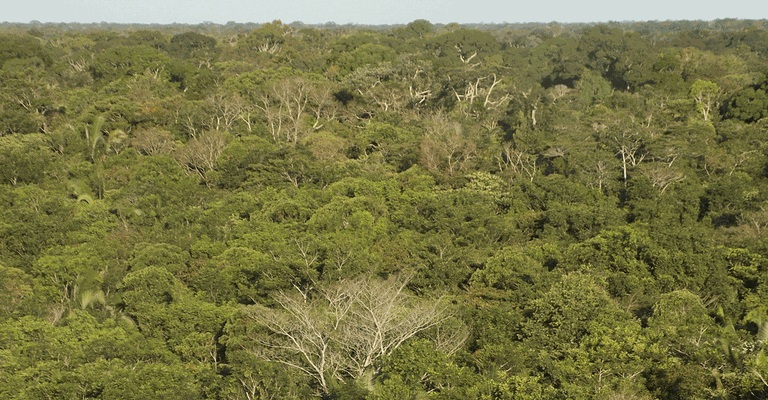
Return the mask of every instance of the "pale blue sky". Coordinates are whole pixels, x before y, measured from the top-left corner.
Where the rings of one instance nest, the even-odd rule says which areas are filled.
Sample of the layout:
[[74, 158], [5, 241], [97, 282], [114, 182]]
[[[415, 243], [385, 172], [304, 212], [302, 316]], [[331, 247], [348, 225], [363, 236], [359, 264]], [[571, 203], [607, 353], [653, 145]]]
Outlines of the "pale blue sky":
[[756, 19], [768, 18], [768, 0], [702, 0], [698, 1], [658, 0], [583, 0], [579, 1], [557, 0], [388, 0], [217, 0], [5, 0], [0, 15], [0, 21], [15, 22], [28, 22], [34, 20], [45, 22], [191, 23], [212, 22], [218, 23], [234, 22], [268, 22], [280, 18], [283, 22], [326, 23], [388, 24], [405, 23], [421, 18], [436, 23], [457, 22], [461, 23], [492, 22], [585, 22], [671, 20], [709, 20], [725, 18]]

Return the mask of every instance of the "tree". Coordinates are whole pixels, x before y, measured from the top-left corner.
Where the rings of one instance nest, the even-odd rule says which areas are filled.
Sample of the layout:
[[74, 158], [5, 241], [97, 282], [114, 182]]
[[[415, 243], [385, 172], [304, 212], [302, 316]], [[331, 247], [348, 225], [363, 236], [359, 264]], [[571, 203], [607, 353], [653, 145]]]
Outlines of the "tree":
[[48, 64], [52, 61], [53, 54], [51, 54], [51, 49], [44, 45], [44, 43], [34, 36], [26, 34], [11, 34], [3, 33], [0, 37], [0, 67], [7, 61], [15, 59], [23, 59], [36, 58]]
[[78, 227], [79, 221], [71, 218], [74, 206], [67, 198], [66, 191], [48, 188], [44, 189], [37, 185], [19, 185], [11, 190], [4, 189], [10, 185], [0, 185], [0, 200], [3, 206], [0, 212], [0, 260], [7, 266], [27, 269], [47, 248], [64, 242], [65, 235]]
[[652, 276], [653, 266], [661, 263], [662, 252], [651, 240], [647, 233], [630, 226], [626, 227], [612, 227], [605, 230], [595, 237], [569, 246], [558, 263], [561, 267], [570, 270], [589, 269], [606, 278], [608, 292], [624, 306], [627, 311], [633, 312], [638, 315], [649, 310], [659, 289], [656, 285], [655, 279], [661, 278]]
[[722, 343], [727, 336], [709, 315], [700, 297], [687, 290], [677, 290], [661, 296], [653, 308], [653, 315], [648, 322], [651, 339], [658, 342], [669, 357], [661, 362], [655, 363], [649, 374], [649, 387], [663, 397], [709, 398], [723, 394], [720, 374], [727, 365], [724, 359], [728, 353], [722, 350]]
[[282, 50], [283, 46], [293, 32], [291, 27], [282, 23], [279, 19], [270, 23], [266, 23], [249, 33], [242, 43], [238, 42], [238, 47], [248, 51], [264, 53], [271, 55], [276, 55]]
[[253, 307], [246, 310], [247, 314], [266, 330], [266, 336], [253, 337], [258, 346], [252, 350], [261, 357], [298, 369], [315, 380], [322, 393], [329, 393], [333, 381], [361, 378], [375, 369], [375, 363], [421, 332], [442, 322], [446, 316], [446, 311], [441, 301], [422, 301], [407, 293], [407, 280], [396, 278], [384, 281], [373, 278], [363, 278], [345, 281], [299, 296], [282, 293], [275, 297], [280, 309], [266, 309], [262, 307]]
[[31, 303], [33, 295], [33, 283], [31, 277], [18, 268], [6, 267], [0, 264], [0, 318], [6, 318], [12, 316], [19, 316], [29, 312], [26, 306]]
[[458, 121], [453, 121], [447, 116], [443, 114], [437, 114], [432, 117], [420, 145], [421, 161], [423, 166], [427, 169], [434, 172], [444, 172], [451, 176], [470, 168], [476, 156], [477, 146], [468, 136], [463, 126]]
[[178, 162], [189, 171], [194, 174], [198, 174], [201, 178], [205, 178], [207, 172], [215, 169], [217, 161], [226, 147], [227, 143], [227, 137], [225, 133], [217, 131], [205, 131], [197, 137], [193, 138], [182, 147], [178, 149], [174, 155]]
[[534, 366], [544, 371], [544, 375], [564, 398], [595, 398], [623, 392], [642, 394], [646, 391], [643, 386], [642, 375], [649, 366], [644, 361], [648, 356], [647, 347], [639, 322], [633, 319], [629, 313], [619, 308], [604, 289], [600, 277], [580, 272], [572, 272], [565, 275], [546, 292], [529, 303], [530, 317], [524, 327], [524, 345], [531, 350]]
[[147, 46], [118, 46], [107, 49], [96, 55], [93, 61], [89, 64], [88, 68], [95, 79], [107, 82], [113, 81], [121, 77], [141, 75], [146, 71], [158, 74], [164, 70], [169, 63], [169, 57], [157, 49]]
[[211, 65], [213, 59], [217, 56], [216, 45], [216, 39], [212, 37], [204, 35], [200, 33], [191, 31], [175, 35], [171, 38], [170, 43], [167, 47], [168, 52], [174, 56], [185, 58], [191, 58], [199, 62], [199, 66]]
[[689, 95], [694, 101], [697, 111], [701, 114], [704, 121], [708, 121], [713, 110], [718, 108], [717, 98], [719, 93], [719, 89], [718, 84], [708, 81], [697, 79], [691, 87]]
[[382, 66], [393, 63], [397, 60], [397, 54], [393, 49], [383, 44], [371, 43], [364, 43], [352, 49], [341, 52], [335, 55], [332, 60], [334, 66], [338, 68], [343, 75], [347, 75], [356, 71], [362, 68], [369, 68], [374, 69], [378, 66]]
[[[212, 258], [209, 264], [197, 273], [198, 285], [207, 284], [203, 287], [218, 304], [234, 300], [242, 304], [268, 303], [270, 294], [279, 290], [287, 290], [293, 280], [293, 274], [288, 268], [262, 252], [240, 247], [230, 247], [222, 253]], [[209, 280], [208, 282], [201, 282], [204, 274]]]
[[37, 183], [42, 183], [45, 176], [51, 169], [53, 160], [43, 135], [39, 134], [28, 134], [26, 135], [12, 135], [0, 136], [0, 163], [3, 167], [0, 171], [0, 182], [11, 185]]
[[433, 24], [427, 20], [423, 19], [417, 19], [407, 24], [405, 27], [396, 30], [396, 35], [400, 36], [407, 40], [416, 38], [421, 39], [434, 32], [435, 28]]
[[117, 216], [124, 222], [130, 221], [139, 225], [152, 226], [158, 221], [162, 220], [168, 223], [167, 228], [176, 224], [186, 224], [190, 215], [186, 214], [188, 204], [194, 204], [203, 192], [196, 188], [197, 184], [196, 180], [185, 174], [181, 166], [171, 158], [162, 156], [144, 157], [139, 158], [134, 152], [132, 156], [125, 152], [124, 161], [128, 162], [130, 166], [114, 166], [114, 168], [127, 168], [128, 172], [121, 183], [108, 183], [115, 186], [106, 188], [114, 191], [111, 195], [111, 200]]
[[434, 343], [424, 340], [414, 340], [398, 348], [390, 355], [383, 359], [381, 373], [377, 378], [371, 398], [377, 400], [416, 399], [428, 396], [440, 396], [440, 398], [482, 398], [477, 387], [482, 385], [478, 376], [472, 373], [469, 367], [457, 363], [447, 354], [435, 347]]
[[43, 132], [49, 129], [49, 123], [54, 115], [61, 111], [61, 105], [55, 83], [39, 58], [34, 58], [25, 60], [15, 59], [6, 61], [0, 70], [0, 88], [2, 88], [0, 110], [0, 134], [15, 133], [30, 133]]
[[142, 154], [150, 156], [155, 155], [169, 155], [174, 152], [175, 146], [172, 135], [169, 131], [159, 128], [145, 128], [134, 131], [131, 140], [132, 147]]
[[499, 50], [500, 44], [490, 33], [474, 29], [457, 29], [435, 37], [431, 40], [430, 47], [435, 49], [439, 57], [447, 59], [448, 64], [460, 65], [470, 69], [475, 67], [481, 65], [486, 57]]
[[768, 115], [768, 92], [767, 94], [768, 83], [764, 83], [752, 85], [744, 88], [733, 94], [725, 106], [724, 118], [734, 118], [749, 123], [757, 122]]
[[599, 25], [585, 29], [581, 34], [577, 50], [586, 55], [588, 67], [599, 73], [610, 82], [615, 89], [622, 90], [627, 90], [638, 87], [645, 83], [651, 60], [649, 56], [651, 49], [647, 41], [636, 32], [626, 32], [608, 25]]
[[575, 86], [578, 91], [578, 96], [582, 106], [590, 106], [603, 103], [611, 96], [612, 90], [610, 82], [598, 74], [589, 70], [585, 70], [578, 81], [576, 81]]
[[284, 141], [295, 144], [308, 132], [321, 129], [325, 123], [332, 119], [334, 115], [334, 104], [332, 100], [330, 88], [320, 80], [298, 76], [274, 82], [269, 91], [260, 98], [256, 107], [263, 113], [268, 131], [276, 142]]
[[541, 283], [547, 275], [546, 271], [540, 262], [517, 249], [511, 248], [505, 248], [486, 261], [484, 267], [474, 272], [470, 281], [473, 288], [492, 288], [503, 291], [508, 291], [510, 295], [517, 299], [516, 303], [520, 304], [533, 298], [533, 287]]

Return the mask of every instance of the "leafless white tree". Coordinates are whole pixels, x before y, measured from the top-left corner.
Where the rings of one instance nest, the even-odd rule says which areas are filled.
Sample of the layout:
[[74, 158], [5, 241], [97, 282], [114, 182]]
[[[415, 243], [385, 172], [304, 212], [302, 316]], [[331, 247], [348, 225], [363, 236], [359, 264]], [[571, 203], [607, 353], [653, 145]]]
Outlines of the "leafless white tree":
[[264, 94], [256, 106], [263, 114], [267, 127], [275, 141], [283, 140], [295, 144], [306, 132], [319, 130], [329, 121], [335, 117], [335, 109], [330, 88], [301, 77], [296, 77], [283, 80], [273, 85], [270, 91]]
[[389, 354], [409, 339], [426, 330], [439, 325], [449, 317], [443, 301], [420, 299], [408, 292], [406, 278], [395, 278], [386, 280], [370, 277], [351, 280], [346, 280], [314, 290], [309, 296], [305, 294], [282, 293], [274, 297], [280, 308], [272, 309], [261, 306], [254, 306], [248, 310], [249, 316], [266, 329], [267, 334], [254, 340], [261, 346], [252, 350], [254, 354], [268, 360], [278, 362], [300, 371], [314, 379], [324, 393], [328, 392], [331, 380], [357, 379], [374, 369], [376, 361]]

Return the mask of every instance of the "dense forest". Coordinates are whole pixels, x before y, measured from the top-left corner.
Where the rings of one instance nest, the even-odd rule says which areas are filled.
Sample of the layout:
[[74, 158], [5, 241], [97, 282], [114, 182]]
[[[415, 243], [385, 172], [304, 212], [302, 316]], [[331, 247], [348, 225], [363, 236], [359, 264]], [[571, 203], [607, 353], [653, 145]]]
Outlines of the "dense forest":
[[587, 24], [438, 25], [419, 19], [403, 26], [310, 26], [299, 23], [167, 25], [0, 24], [0, 397], [5, 399], [509, 399], [768, 399], [768, 21], [736, 20]]

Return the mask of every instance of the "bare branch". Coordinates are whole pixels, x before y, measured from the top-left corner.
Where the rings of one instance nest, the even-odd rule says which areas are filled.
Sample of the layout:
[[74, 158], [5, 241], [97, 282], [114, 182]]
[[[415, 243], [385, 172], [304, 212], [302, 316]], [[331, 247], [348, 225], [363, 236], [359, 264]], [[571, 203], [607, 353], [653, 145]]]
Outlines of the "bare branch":
[[249, 315], [268, 331], [270, 335], [254, 338], [262, 348], [251, 351], [255, 355], [296, 369], [313, 378], [324, 393], [328, 393], [329, 379], [341, 380], [345, 377], [358, 378], [374, 368], [376, 361], [389, 354], [405, 342], [423, 331], [441, 324], [447, 317], [442, 301], [424, 301], [410, 294], [406, 289], [407, 279], [393, 279], [385, 281], [369, 277], [346, 281], [319, 289], [311, 295], [295, 296], [280, 294], [274, 299], [281, 308], [275, 310], [256, 306], [250, 309]]

